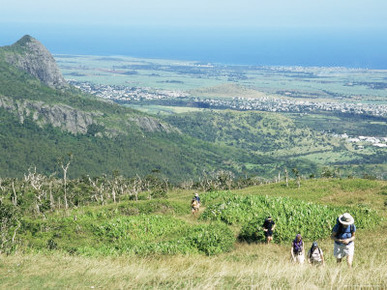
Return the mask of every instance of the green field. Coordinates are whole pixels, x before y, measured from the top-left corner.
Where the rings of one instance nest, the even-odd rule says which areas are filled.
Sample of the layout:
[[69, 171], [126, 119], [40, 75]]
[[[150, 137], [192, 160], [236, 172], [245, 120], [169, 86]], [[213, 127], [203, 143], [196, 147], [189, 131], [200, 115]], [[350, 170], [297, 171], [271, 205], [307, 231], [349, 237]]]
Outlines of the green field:
[[364, 103], [373, 103], [386, 104], [386, 98], [385, 71], [380, 70], [312, 67], [305, 68], [299, 67], [262, 67], [238, 66], [215, 64], [203, 64], [199, 62], [156, 59], [144, 59], [121, 56], [102, 57], [94, 56], [56, 55], [55, 58], [62, 72], [66, 79], [74, 79], [80, 81], [88, 81], [102, 84], [123, 85], [185, 91], [195, 96], [206, 97], [223, 97], [230, 98], [235, 96], [250, 97], [274, 96], [292, 99], [307, 100], [333, 101], [344, 102], [350, 101]]

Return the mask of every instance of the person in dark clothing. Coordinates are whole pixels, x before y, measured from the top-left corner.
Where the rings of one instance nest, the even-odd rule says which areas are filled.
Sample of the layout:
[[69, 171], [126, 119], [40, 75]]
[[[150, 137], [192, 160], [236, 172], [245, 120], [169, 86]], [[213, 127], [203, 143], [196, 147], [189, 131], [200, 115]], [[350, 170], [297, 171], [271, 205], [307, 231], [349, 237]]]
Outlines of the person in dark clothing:
[[198, 193], [195, 193], [194, 198], [198, 203], [200, 206], [201, 203], [200, 198]]
[[273, 221], [271, 216], [270, 216], [266, 218], [262, 227], [263, 227], [264, 234], [266, 238], [266, 243], [269, 244], [273, 239], [273, 231], [275, 230], [275, 226], [276, 226], [274, 221]]

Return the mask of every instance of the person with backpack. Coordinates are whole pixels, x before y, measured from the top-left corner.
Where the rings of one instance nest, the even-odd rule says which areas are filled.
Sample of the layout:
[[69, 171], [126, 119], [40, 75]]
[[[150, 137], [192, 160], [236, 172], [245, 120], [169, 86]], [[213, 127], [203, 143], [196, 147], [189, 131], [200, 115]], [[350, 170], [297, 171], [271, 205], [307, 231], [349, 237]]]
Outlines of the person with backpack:
[[303, 264], [305, 260], [305, 256], [304, 243], [302, 239], [301, 234], [297, 234], [295, 238], [292, 243], [291, 252], [291, 258], [292, 262], [296, 263]]
[[316, 266], [324, 265], [324, 259], [323, 252], [316, 241], [314, 241], [309, 251], [308, 250], [307, 259], [308, 263], [312, 265], [318, 265]]
[[199, 212], [200, 204], [200, 198], [198, 194], [199, 193], [195, 193], [195, 195], [191, 201], [191, 211], [194, 216], [196, 212]]
[[266, 238], [266, 243], [269, 244], [273, 239], [273, 231], [275, 230], [275, 226], [276, 226], [274, 221], [273, 221], [271, 216], [268, 216], [265, 220], [262, 227], [264, 232], [264, 234]]
[[191, 201], [191, 211], [194, 216], [195, 214], [195, 213], [199, 211], [199, 208], [197, 200], [193, 198]]
[[347, 257], [347, 263], [349, 267], [352, 267], [353, 258], [354, 254], [354, 244], [356, 228], [354, 224], [354, 219], [349, 213], [345, 213], [337, 218], [337, 223], [333, 228], [331, 237], [334, 241], [334, 255], [337, 259], [337, 263], [341, 262], [343, 258]]
[[201, 202], [200, 199], [200, 198], [198, 193], [195, 193], [194, 198], [197, 202], [200, 207]]

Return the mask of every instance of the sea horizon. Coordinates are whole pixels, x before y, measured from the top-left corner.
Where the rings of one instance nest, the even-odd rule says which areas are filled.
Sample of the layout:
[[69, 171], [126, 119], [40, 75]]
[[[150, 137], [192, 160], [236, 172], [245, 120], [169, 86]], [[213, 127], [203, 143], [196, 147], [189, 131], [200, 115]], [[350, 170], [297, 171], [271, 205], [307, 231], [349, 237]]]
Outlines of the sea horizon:
[[40, 41], [54, 55], [64, 54], [73, 55], [93, 55], [110, 56], [119, 55], [137, 58], [148, 58], [192, 61], [234, 65], [273, 66], [330, 67], [338, 67], [376, 69], [387, 69], [387, 54], [385, 50], [387, 40], [382, 37], [384, 31], [380, 29], [351, 29], [335, 31], [331, 29], [299, 28], [280, 29], [272, 28], [244, 28], [224, 27], [220, 28], [190, 27], [115, 27], [103, 26], [97, 27], [55, 26], [51, 27], [36, 25], [26, 28], [20, 26], [10, 27], [0, 37], [0, 46], [11, 45], [24, 35], [28, 34]]

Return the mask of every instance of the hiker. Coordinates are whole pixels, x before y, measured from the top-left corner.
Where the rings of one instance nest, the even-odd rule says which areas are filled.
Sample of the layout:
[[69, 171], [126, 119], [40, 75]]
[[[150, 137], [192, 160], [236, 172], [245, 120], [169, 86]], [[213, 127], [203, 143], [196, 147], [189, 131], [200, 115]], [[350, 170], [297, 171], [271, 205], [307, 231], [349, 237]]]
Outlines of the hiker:
[[266, 238], [266, 243], [269, 244], [273, 239], [273, 231], [275, 230], [275, 226], [276, 226], [274, 221], [273, 221], [271, 216], [268, 216], [265, 220], [263, 226], [262, 225], [264, 233], [264, 234]]
[[297, 234], [295, 238], [292, 243], [291, 252], [291, 256], [292, 262], [296, 263], [303, 264], [305, 260], [305, 256], [304, 243], [300, 234]]
[[195, 199], [197, 200], [199, 207], [201, 204], [200, 198], [198, 193], [195, 193], [194, 198]]
[[354, 244], [356, 227], [354, 224], [354, 219], [349, 213], [345, 213], [337, 218], [337, 223], [333, 228], [331, 237], [334, 241], [334, 255], [337, 259], [337, 263], [340, 263], [344, 257], [347, 257], [347, 266], [352, 267], [353, 258], [354, 254]]
[[199, 211], [199, 204], [197, 200], [198, 199], [193, 198], [191, 201], [191, 211], [193, 215], [197, 212]]
[[324, 259], [323, 252], [316, 241], [314, 241], [309, 251], [308, 250], [307, 259], [308, 263], [312, 265], [318, 265], [316, 266], [324, 265]]

